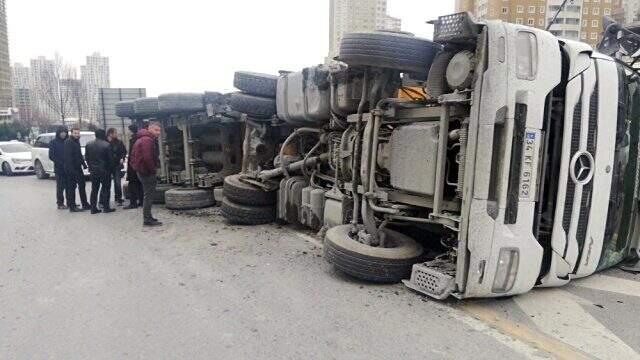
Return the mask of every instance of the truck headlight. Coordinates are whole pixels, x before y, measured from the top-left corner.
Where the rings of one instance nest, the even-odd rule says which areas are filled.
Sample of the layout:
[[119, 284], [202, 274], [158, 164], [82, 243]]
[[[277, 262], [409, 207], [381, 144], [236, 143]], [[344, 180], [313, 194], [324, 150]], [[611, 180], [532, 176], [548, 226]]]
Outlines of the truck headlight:
[[519, 253], [518, 249], [510, 248], [502, 248], [500, 251], [496, 269], [492, 291], [495, 293], [505, 293], [509, 291], [513, 288], [517, 274], [519, 262]]

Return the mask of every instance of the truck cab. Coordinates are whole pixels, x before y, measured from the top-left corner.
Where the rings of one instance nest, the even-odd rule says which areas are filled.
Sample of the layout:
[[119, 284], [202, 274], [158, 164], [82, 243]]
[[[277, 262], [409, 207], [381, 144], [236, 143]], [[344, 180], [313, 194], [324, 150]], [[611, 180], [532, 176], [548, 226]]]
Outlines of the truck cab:
[[461, 298], [506, 296], [524, 293], [536, 286], [559, 286], [621, 262], [637, 244], [637, 171], [640, 98], [636, 92], [638, 78], [613, 58], [599, 53], [586, 44], [557, 38], [545, 31], [499, 21], [475, 23], [464, 13], [442, 18], [436, 23], [436, 40], [454, 48], [475, 38], [475, 66], [469, 113], [464, 182], [457, 248], [453, 256], [415, 265], [408, 287], [441, 299], [450, 295]]

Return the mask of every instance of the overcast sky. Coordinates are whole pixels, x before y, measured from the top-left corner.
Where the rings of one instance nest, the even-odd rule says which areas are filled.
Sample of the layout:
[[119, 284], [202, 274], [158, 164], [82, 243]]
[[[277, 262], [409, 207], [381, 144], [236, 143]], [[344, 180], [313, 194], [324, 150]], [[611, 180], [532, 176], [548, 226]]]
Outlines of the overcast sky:
[[[219, 1], [185, 0], [173, 1], [137, 0], [7, 0], [7, 10], [11, 61], [28, 64], [30, 59], [42, 55], [52, 58], [56, 52], [75, 65], [83, 64], [85, 56], [97, 51], [111, 58], [111, 87], [145, 87], [150, 95], [179, 91], [231, 90], [234, 70], [242, 70], [275, 73], [279, 70], [296, 70], [322, 62], [328, 51], [329, 0], [241, 0]], [[431, 37], [432, 28], [424, 22], [453, 11], [454, 0], [389, 0], [389, 14], [403, 19], [403, 29], [424, 37]]]

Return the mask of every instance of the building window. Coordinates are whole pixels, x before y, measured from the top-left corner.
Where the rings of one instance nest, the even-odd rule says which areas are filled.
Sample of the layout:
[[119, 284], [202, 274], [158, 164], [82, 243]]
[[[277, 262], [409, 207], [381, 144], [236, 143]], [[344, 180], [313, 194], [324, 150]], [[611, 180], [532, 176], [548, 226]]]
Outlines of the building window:
[[538, 26], [543, 27], [544, 25], [544, 19], [539, 19], [538, 24]]
[[597, 34], [596, 32], [592, 32], [590, 38], [593, 40], [597, 39]]
[[609, 15], [611, 14], [611, 10], [609, 8], [605, 8], [607, 9], [604, 9], [604, 15]]
[[535, 20], [533, 18], [529, 18], [528, 21], [528, 25], [530, 26], [534, 26], [535, 24]]
[[524, 6], [520, 5], [518, 5], [516, 9], [517, 11], [517, 13], [523, 13], [524, 11]]
[[598, 27], [599, 25], [599, 21], [597, 20], [592, 20], [592, 27]]
[[585, 6], [583, 10], [583, 14], [589, 14], [589, 9]]
[[521, 18], [517, 18], [516, 20], [516, 24], [518, 24], [522, 25], [523, 23], [523, 19]]
[[502, 14], [508, 14], [508, 8], [506, 7], [502, 7]]
[[530, 13], [535, 13], [535, 6], [529, 6], [528, 11]]
[[599, 8], [595, 7], [597, 8], [593, 8], [592, 10], [592, 14], [595, 15], [599, 15]]
[[588, 22], [587, 20], [583, 20], [582, 23], [582, 27], [587, 27]]
[[544, 6], [540, 6], [539, 8], [539, 12], [540, 14], [544, 14], [545, 12], [545, 8]]
[[587, 37], [587, 33], [586, 32], [583, 32], [581, 33], [581, 37], [584, 41]]

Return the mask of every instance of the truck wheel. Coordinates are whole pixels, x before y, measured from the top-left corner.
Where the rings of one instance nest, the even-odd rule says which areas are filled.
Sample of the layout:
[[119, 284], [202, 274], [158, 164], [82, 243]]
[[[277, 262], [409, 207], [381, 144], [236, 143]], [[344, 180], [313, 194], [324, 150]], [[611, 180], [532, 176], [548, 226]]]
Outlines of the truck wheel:
[[43, 180], [49, 178], [49, 176], [44, 169], [43, 166], [39, 160], [36, 160], [34, 164], [35, 172], [37, 179]]
[[419, 74], [427, 74], [436, 55], [443, 47], [431, 41], [406, 34], [382, 32], [375, 33], [355, 33], [345, 34], [340, 45], [339, 60], [353, 66], [368, 66], [386, 68], [407, 72], [411, 72]]
[[205, 111], [204, 98], [203, 94], [191, 93], [171, 93], [158, 96], [158, 103], [160, 112], [167, 113], [201, 112], [200, 111]]
[[226, 198], [224, 198], [221, 205], [221, 213], [230, 223], [242, 225], [258, 225], [271, 223], [276, 220], [276, 205], [258, 206], [250, 206], [238, 204], [235, 203]]
[[244, 182], [240, 181], [240, 175], [233, 175], [225, 177], [223, 188], [223, 196], [236, 204], [245, 205], [256, 205], [260, 206], [265, 205], [272, 205], [277, 203], [277, 191], [270, 191], [268, 192]]
[[276, 113], [276, 99], [261, 97], [239, 93], [233, 93], [229, 100], [229, 104], [232, 109], [241, 113], [247, 114], [248, 116], [263, 119], [272, 118]]
[[153, 198], [153, 204], [165, 204], [165, 193], [170, 190], [174, 189], [177, 187], [175, 185], [167, 184], [158, 184], [156, 188], [156, 191]]
[[278, 76], [249, 72], [236, 72], [234, 76], [234, 87], [250, 95], [260, 96], [272, 98], [276, 98]]
[[159, 111], [158, 98], [152, 97], [144, 98], [138, 99], [134, 101], [134, 112], [137, 117], [153, 117], [158, 115]]
[[199, 209], [213, 206], [215, 203], [213, 195], [213, 191], [201, 189], [177, 188], [176, 189], [168, 190], [165, 194], [165, 204], [167, 209], [176, 210], [188, 210]]
[[135, 114], [134, 101], [122, 101], [115, 104], [115, 110], [116, 114], [118, 117], [127, 118], [134, 118]]
[[389, 229], [383, 229], [387, 240], [392, 247], [383, 248], [366, 245], [352, 239], [349, 233], [351, 225], [342, 225], [329, 229], [325, 236], [324, 258], [340, 271], [356, 278], [368, 281], [382, 283], [395, 283], [410, 277], [412, 266], [420, 261], [424, 249], [416, 241], [405, 235]]
[[12, 176], [13, 174], [13, 172], [10, 165], [6, 162], [5, 161], [2, 165], [2, 174], [6, 176]]

